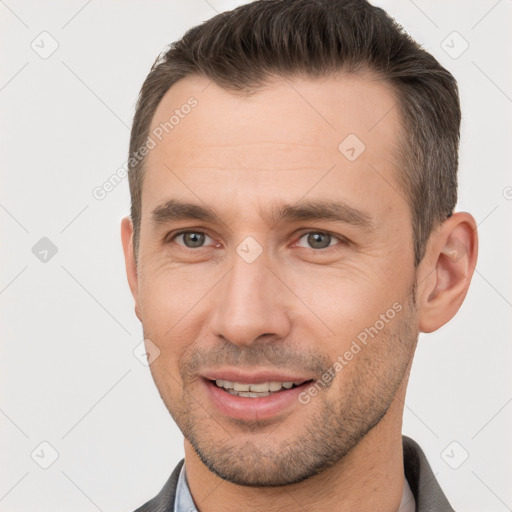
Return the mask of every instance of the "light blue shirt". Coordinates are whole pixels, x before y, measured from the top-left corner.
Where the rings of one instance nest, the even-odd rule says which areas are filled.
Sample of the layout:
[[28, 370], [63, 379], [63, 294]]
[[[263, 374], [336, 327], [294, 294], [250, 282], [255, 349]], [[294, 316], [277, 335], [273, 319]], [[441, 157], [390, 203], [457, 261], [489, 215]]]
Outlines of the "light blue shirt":
[[180, 471], [176, 489], [176, 495], [174, 508], [174, 512], [198, 512], [193, 501], [188, 485], [186, 477], [185, 466], [185, 462]]
[[[178, 479], [176, 491], [176, 496], [174, 508], [174, 512], [199, 512], [194, 503], [187, 483], [185, 469], [185, 464], [183, 464]], [[416, 508], [415, 504], [415, 500], [407, 480], [404, 475], [404, 488], [401, 503], [397, 512], [415, 512]]]

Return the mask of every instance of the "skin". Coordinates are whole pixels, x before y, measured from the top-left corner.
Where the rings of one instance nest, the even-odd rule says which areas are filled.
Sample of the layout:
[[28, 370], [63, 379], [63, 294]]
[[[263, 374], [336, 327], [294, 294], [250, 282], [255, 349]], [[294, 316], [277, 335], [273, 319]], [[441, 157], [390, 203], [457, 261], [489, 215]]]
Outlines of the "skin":
[[[194, 95], [199, 105], [149, 153], [143, 187], [141, 229], [138, 268], [133, 257], [133, 227], [129, 216], [122, 220], [121, 230], [128, 280], [145, 336], [161, 350], [150, 369], [163, 401], [184, 434], [187, 478], [193, 499], [201, 512], [238, 510], [242, 502], [246, 511], [398, 510], [404, 485], [401, 427], [407, 383], [419, 332], [433, 332], [452, 318], [464, 300], [477, 258], [476, 223], [469, 213], [455, 213], [432, 233], [423, 261], [415, 269], [410, 211], [395, 174], [397, 156], [394, 149], [400, 125], [394, 92], [386, 83], [369, 76], [337, 75], [327, 79], [276, 79], [252, 97], [237, 96], [200, 77], [182, 79], [169, 90], [158, 107], [151, 126], [155, 128]], [[199, 374], [205, 369], [225, 365], [247, 369], [287, 369], [318, 379], [367, 327], [373, 326], [397, 302], [402, 308], [336, 375], [332, 382], [306, 404], [298, 403], [267, 420], [235, 420], [216, 409], [202, 387]], [[368, 215], [373, 226], [370, 230], [345, 222], [319, 220], [273, 223], [266, 217], [272, 203], [339, 199]], [[150, 220], [153, 209], [173, 197], [214, 209], [220, 221], [181, 220], [157, 226]], [[348, 134], [355, 134], [367, 147], [355, 161], [349, 161], [337, 148]], [[249, 264], [235, 250], [248, 235], [260, 244], [262, 253]], [[183, 228], [207, 234], [201, 247], [187, 247], [188, 238], [168, 236]], [[328, 248], [311, 247], [310, 233], [330, 232]]]

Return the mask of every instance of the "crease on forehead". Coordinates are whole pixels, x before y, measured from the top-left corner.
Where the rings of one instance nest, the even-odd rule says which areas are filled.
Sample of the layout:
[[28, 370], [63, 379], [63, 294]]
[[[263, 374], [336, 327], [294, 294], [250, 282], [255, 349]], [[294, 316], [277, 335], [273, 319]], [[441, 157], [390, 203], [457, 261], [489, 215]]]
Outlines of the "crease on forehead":
[[[300, 165], [304, 164], [304, 169], [309, 167], [305, 160], [309, 160], [308, 149], [318, 149], [322, 147], [315, 144], [288, 143], [281, 140], [271, 140], [271, 132], [267, 140], [243, 140], [239, 143], [229, 143], [223, 144], [221, 139], [218, 144], [211, 144], [208, 140], [201, 142], [201, 149], [204, 149], [204, 154], [191, 144], [183, 144], [179, 139], [180, 127], [176, 131], [178, 139], [169, 143], [158, 144], [156, 150], [151, 151], [146, 160], [146, 170], [149, 161], [159, 167], [163, 164], [178, 171], [182, 169], [191, 168], [195, 166], [203, 168], [215, 168], [216, 163], [218, 170], [235, 170], [241, 167], [234, 156], [223, 152], [225, 147], [240, 147], [244, 144], [249, 148], [253, 147], [255, 157], [254, 168], [262, 170], [278, 170], [279, 161], [275, 163], [271, 160], [275, 155], [266, 156], [263, 150], [258, 152], [259, 148], [272, 148], [278, 154], [289, 156], [294, 152], [293, 148], [304, 152], [305, 159], [299, 154], [295, 159], [300, 160]], [[395, 89], [388, 81], [384, 80], [376, 74], [362, 73], [349, 75], [349, 79], [362, 79], [368, 83], [373, 82], [377, 85], [386, 89], [391, 95], [383, 95], [388, 98], [385, 105], [387, 111], [375, 113], [374, 117], [378, 123], [374, 126], [370, 126], [373, 136], [381, 134], [383, 126], [383, 119], [396, 116], [399, 112], [392, 112], [399, 110], [394, 108], [398, 102], [398, 96]], [[397, 140], [399, 130], [391, 135], [389, 128], [386, 133], [389, 144], [383, 142], [382, 137], [376, 137], [376, 144], [383, 147], [378, 151], [382, 155], [387, 155], [387, 159], [381, 158], [374, 163], [380, 172], [384, 165], [391, 167], [394, 172], [398, 164], [402, 159], [399, 154]], [[179, 93], [174, 100], [174, 106], [179, 103], [178, 99], [187, 97], [188, 92], [200, 91], [198, 83], [204, 88], [200, 77], [187, 77], [176, 83], [167, 92], [164, 98], [172, 89]], [[236, 156], [242, 159], [246, 167], [250, 161], [250, 154], [241, 154]], [[314, 84], [323, 83], [328, 79], [306, 78], [305, 80]], [[397, 187], [402, 188], [402, 183], [397, 173], [393, 172], [393, 178]], [[289, 87], [283, 79], [276, 79], [276, 85]], [[370, 143], [367, 147], [367, 155], [363, 155], [363, 159], [372, 151], [375, 144]], [[333, 146], [331, 154], [339, 156], [337, 146]], [[189, 125], [185, 131], [189, 136], [194, 134]], [[159, 106], [152, 122], [158, 121], [157, 114], [161, 105]], [[356, 91], [360, 98], [364, 99], [364, 92]], [[287, 167], [293, 167], [297, 162], [289, 161]], [[371, 111], [370, 105], [363, 106], [367, 111]], [[313, 116], [317, 116], [313, 109], [309, 112]], [[231, 93], [219, 87], [220, 92]], [[215, 84], [211, 84], [206, 90], [210, 90]], [[202, 118], [199, 125], [205, 126]], [[188, 82], [192, 82], [192, 88], [189, 88]], [[390, 109], [388, 104], [391, 99], [392, 103]], [[371, 101], [378, 103], [378, 98]], [[210, 102], [211, 97], [206, 101]], [[263, 88], [261, 92], [266, 92]], [[190, 121], [186, 118], [185, 122]], [[206, 125], [205, 130], [209, 129]], [[333, 76], [328, 78], [337, 78]]]

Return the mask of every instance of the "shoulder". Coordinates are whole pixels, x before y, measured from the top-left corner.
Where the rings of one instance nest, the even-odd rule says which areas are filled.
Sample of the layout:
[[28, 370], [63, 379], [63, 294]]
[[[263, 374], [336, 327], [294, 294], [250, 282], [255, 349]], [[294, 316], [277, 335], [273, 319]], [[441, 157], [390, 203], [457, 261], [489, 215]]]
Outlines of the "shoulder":
[[176, 489], [179, 476], [182, 467], [184, 463], [184, 458], [177, 465], [159, 493], [153, 498], [137, 509], [133, 512], [173, 512], [176, 493]]
[[438, 483], [427, 459], [423, 451], [417, 442], [403, 434], [402, 439], [403, 448], [404, 468], [405, 475], [416, 501], [416, 508], [417, 512], [454, 512], [454, 511]]

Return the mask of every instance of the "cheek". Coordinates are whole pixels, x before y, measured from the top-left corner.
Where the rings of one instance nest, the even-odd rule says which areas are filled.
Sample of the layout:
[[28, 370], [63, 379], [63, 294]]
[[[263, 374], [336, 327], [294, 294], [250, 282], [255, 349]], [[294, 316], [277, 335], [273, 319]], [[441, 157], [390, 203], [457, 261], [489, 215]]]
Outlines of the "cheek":
[[207, 276], [199, 275], [193, 268], [184, 266], [179, 269], [170, 269], [163, 265], [159, 267], [155, 265], [146, 267], [139, 278], [139, 295], [141, 307], [144, 337], [150, 339], [160, 350], [159, 356], [150, 366], [154, 379], [161, 381], [170, 389], [174, 389], [181, 380], [179, 372], [179, 362], [187, 348], [200, 337], [200, 331], [205, 321], [204, 312], [205, 299], [214, 282], [210, 283]]
[[215, 274], [197, 265], [189, 265], [173, 266], [167, 262], [161, 263], [157, 261], [144, 267], [139, 278], [139, 295], [144, 325], [153, 330], [157, 328], [160, 333], [173, 328], [181, 319], [185, 320], [194, 309], [207, 295], [216, 282]]
[[[299, 317], [304, 322], [307, 317], [306, 326], [315, 332], [317, 341], [323, 344], [328, 352], [337, 351], [336, 356], [356, 337], [379, 321], [381, 315], [391, 309], [399, 296], [398, 290], [402, 288], [401, 283], [395, 282], [392, 289], [390, 283], [383, 279], [383, 274], [355, 269], [334, 269], [318, 268], [308, 273], [303, 272], [294, 276], [292, 286], [294, 290], [298, 290], [297, 295], [300, 299], [295, 306], [305, 313]], [[394, 316], [395, 311], [391, 311], [389, 316]], [[327, 337], [319, 336], [321, 331]]]

